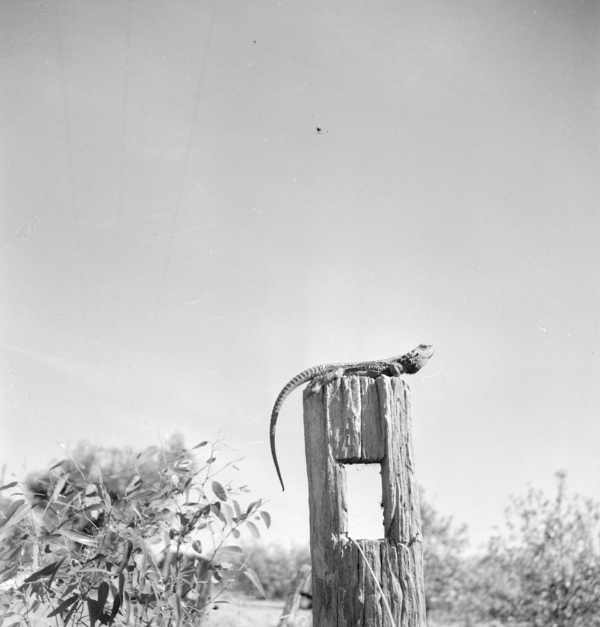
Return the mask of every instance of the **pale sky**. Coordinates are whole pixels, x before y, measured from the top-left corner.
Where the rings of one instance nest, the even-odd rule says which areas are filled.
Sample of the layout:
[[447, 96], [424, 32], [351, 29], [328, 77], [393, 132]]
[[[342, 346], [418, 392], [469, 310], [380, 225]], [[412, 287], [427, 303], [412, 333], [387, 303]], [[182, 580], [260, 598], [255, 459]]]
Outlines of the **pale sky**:
[[99, 444], [145, 446], [179, 430], [190, 444], [206, 438], [223, 438], [256, 495], [270, 498], [274, 537], [308, 538], [306, 485], [300, 392], [291, 397], [281, 415], [278, 443], [287, 492], [280, 492], [267, 447], [268, 418], [273, 400], [288, 378], [314, 363], [382, 357], [403, 352], [422, 342], [433, 343], [437, 353], [428, 368], [412, 378], [417, 477], [438, 509], [469, 525], [474, 540], [482, 540], [501, 519], [507, 497], [531, 484], [550, 487], [557, 468], [567, 469], [573, 488], [600, 498], [600, 284], [598, 276], [600, 257], [600, 3], [594, 1], [514, 0], [448, 2], [207, 0], [4, 0], [0, 3], [1, 403], [0, 462], [16, 473], [41, 467], [83, 437]]

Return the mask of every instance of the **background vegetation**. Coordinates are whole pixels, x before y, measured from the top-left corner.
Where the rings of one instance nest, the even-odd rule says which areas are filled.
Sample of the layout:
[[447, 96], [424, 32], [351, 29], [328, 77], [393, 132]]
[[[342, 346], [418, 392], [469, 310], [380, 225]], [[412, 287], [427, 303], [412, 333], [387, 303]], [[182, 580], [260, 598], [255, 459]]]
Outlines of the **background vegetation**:
[[[260, 499], [252, 499], [248, 487], [219, 479], [227, 464], [219, 465], [217, 448], [204, 441], [188, 449], [180, 437], [173, 437], [166, 445], [137, 452], [127, 449], [107, 449], [81, 443], [70, 457], [19, 482], [10, 482], [0, 487], [0, 614], [2, 626], [47, 624], [66, 625], [238, 625], [251, 624], [245, 616], [262, 616], [263, 624], [273, 624], [299, 567], [310, 561], [308, 547], [267, 544], [258, 541], [271, 520]], [[423, 498], [422, 509], [428, 614], [433, 625], [520, 625], [564, 627], [600, 626], [600, 503], [569, 492], [565, 472], [556, 474], [556, 487], [552, 496], [532, 488], [512, 499], [507, 508], [505, 526], [479, 554], [468, 553], [468, 529], [441, 515]], [[245, 598], [242, 612], [215, 611], [230, 600]], [[259, 607], [251, 598], [270, 599]]]
[[3, 501], [0, 522], [0, 605], [3, 625], [72, 624], [192, 625], [201, 623], [208, 609], [219, 603], [223, 592], [243, 575], [264, 596], [258, 577], [247, 565], [239, 542], [244, 536], [259, 537], [260, 529], [271, 522], [260, 500], [250, 500], [247, 487], [220, 482], [215, 478], [224, 468], [218, 466], [217, 449], [204, 441], [188, 449], [177, 436], [162, 447], [152, 447], [140, 452], [80, 445], [71, 457], [42, 472], [31, 475], [22, 483], [12, 482], [1, 487], [13, 497]]

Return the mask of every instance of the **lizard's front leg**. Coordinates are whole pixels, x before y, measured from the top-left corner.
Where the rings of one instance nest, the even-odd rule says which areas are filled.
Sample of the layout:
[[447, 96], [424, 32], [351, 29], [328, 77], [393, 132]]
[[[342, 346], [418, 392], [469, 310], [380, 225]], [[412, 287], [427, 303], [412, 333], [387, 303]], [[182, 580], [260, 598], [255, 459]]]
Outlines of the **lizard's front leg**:
[[388, 366], [388, 369], [390, 373], [390, 376], [397, 376], [402, 375], [404, 371], [403, 367], [399, 364], [391, 362]]

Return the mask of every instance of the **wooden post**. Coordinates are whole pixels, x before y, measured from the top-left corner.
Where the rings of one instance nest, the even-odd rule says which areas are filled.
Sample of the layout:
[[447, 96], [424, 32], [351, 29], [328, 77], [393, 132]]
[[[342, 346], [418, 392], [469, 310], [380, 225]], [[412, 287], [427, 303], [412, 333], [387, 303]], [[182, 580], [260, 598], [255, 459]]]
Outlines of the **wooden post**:
[[[320, 393], [304, 392], [305, 441], [309, 490], [313, 609], [313, 627], [426, 627], [419, 495], [414, 476], [410, 410], [408, 385], [402, 378], [381, 376], [376, 379], [359, 376], [347, 376], [326, 385]], [[347, 511], [345, 463], [381, 463], [384, 539], [349, 539], [347, 531]]]

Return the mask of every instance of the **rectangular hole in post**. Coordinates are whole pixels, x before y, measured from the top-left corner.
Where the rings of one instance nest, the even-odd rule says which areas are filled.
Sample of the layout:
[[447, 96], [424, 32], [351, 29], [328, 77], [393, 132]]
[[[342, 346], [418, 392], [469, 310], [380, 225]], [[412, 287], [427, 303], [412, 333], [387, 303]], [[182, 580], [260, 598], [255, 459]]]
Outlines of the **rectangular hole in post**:
[[366, 464], [362, 463], [354, 463], [352, 464], [344, 464], [346, 480], [347, 530], [348, 536], [354, 539], [382, 539], [384, 535], [382, 500], [381, 465], [377, 463]]

